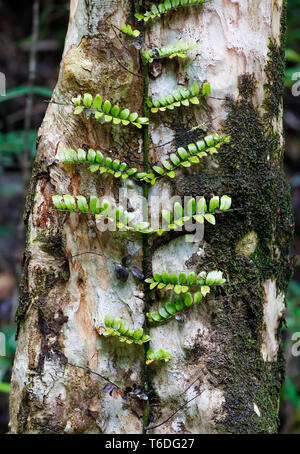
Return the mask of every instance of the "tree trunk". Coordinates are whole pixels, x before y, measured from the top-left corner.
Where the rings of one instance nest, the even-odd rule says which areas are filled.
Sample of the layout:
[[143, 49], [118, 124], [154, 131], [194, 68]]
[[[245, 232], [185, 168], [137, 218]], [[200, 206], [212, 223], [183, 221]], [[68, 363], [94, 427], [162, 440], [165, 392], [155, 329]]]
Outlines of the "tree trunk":
[[[285, 0], [241, 1], [218, 0], [176, 10], [146, 24], [144, 37], [146, 47], [158, 47], [179, 41], [195, 42], [199, 46], [185, 59], [159, 60], [150, 65], [149, 78], [136, 48], [110, 24], [120, 27], [126, 20], [133, 25], [134, 1], [72, 0], [69, 25], [58, 82], [38, 136], [38, 150], [25, 215], [27, 242], [24, 273], [18, 314], [18, 346], [13, 370], [10, 405], [11, 433], [143, 433], [275, 433], [278, 427], [278, 402], [284, 371], [280, 332], [284, 309], [284, 294], [291, 271], [288, 256], [293, 227], [289, 191], [283, 170], [282, 97], [284, 64]], [[162, 179], [149, 191], [148, 198], [159, 193], [166, 202], [173, 196], [206, 196], [226, 194], [232, 197], [232, 207], [238, 210], [218, 215], [216, 226], [205, 224], [204, 239], [192, 241], [192, 235], [169, 234], [144, 240], [137, 234], [117, 232], [99, 232], [92, 217], [74, 213], [62, 213], [53, 209], [52, 194], [105, 194], [117, 198], [119, 183], [109, 175], [100, 177], [81, 167], [57, 163], [58, 149], [63, 146], [112, 150], [111, 155], [141, 169], [150, 162], [159, 162], [177, 147], [193, 142], [209, 132], [232, 136], [217, 156], [187, 170], [183, 168], [171, 183]], [[144, 366], [144, 347], [137, 345], [125, 345], [98, 335], [95, 327], [108, 312], [121, 316], [136, 327], [145, 325], [145, 313], [149, 308], [149, 295], [131, 274], [125, 284], [116, 279], [114, 267], [127, 253], [134, 256], [133, 264], [148, 273], [175, 273], [217, 269], [223, 271], [227, 283], [185, 314], [183, 325], [174, 319], [160, 326], [150, 327], [151, 349], [161, 348], [172, 353], [172, 360]], [[143, 133], [132, 126], [100, 125], [95, 120], [73, 115], [68, 105], [75, 94], [88, 92], [140, 113], [145, 109], [145, 96], [155, 97], [170, 93], [177, 85], [210, 82], [212, 93], [199, 105], [150, 115], [150, 124]], [[144, 387], [149, 396], [149, 402], [131, 396], [126, 400], [101, 392], [106, 381], [83, 368], [89, 368], [125, 389], [136, 384]], [[126, 181], [122, 183], [133, 206], [142, 188]], [[87, 255], [74, 256], [86, 251], [94, 251], [106, 256]]]

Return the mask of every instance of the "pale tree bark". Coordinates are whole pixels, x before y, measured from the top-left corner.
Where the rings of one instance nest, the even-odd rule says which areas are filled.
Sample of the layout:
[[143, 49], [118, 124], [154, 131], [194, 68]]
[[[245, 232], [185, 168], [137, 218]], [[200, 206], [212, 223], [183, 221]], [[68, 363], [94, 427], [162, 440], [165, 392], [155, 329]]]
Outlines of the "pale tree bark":
[[[147, 433], [275, 433], [278, 426], [278, 400], [284, 372], [280, 338], [280, 327], [284, 312], [284, 293], [291, 269], [288, 257], [292, 228], [290, 200], [283, 169], [282, 92], [285, 1], [214, 0], [203, 5], [182, 8], [148, 24], [144, 35], [146, 46], [159, 46], [180, 41], [196, 42], [198, 46], [185, 61], [160, 61], [149, 67], [149, 96], [168, 94], [178, 85], [209, 81], [213, 92], [201, 105], [149, 116], [149, 160], [159, 162], [177, 147], [191, 142], [209, 132], [231, 135], [231, 141], [217, 157], [180, 173], [172, 183], [162, 180], [150, 190], [149, 196], [159, 194], [167, 201], [171, 196], [229, 194], [237, 211], [219, 216], [216, 226], [205, 227], [204, 241], [188, 242], [188, 235], [170, 235], [149, 241], [149, 257], [144, 260], [144, 268], [151, 272], [184, 272], [218, 269], [223, 271], [228, 283], [202, 303], [186, 312], [184, 325], [174, 321], [150, 329], [151, 348], [163, 348], [173, 354], [169, 363], [149, 366], [145, 374], [143, 347], [122, 344], [98, 336], [95, 328], [108, 312], [121, 316], [136, 327], [145, 323], [145, 298], [143, 285], [131, 276], [125, 284], [115, 279], [114, 266], [127, 254], [133, 254], [135, 265], [141, 268], [146, 249], [138, 235], [116, 232], [98, 232], [93, 217], [55, 212], [51, 199], [52, 194], [108, 194], [117, 198], [119, 183], [108, 176], [100, 178], [81, 168], [56, 162], [60, 146], [111, 149], [112, 155], [125, 160], [135, 167], [143, 168], [144, 134], [131, 127], [100, 125], [93, 120], [72, 116], [72, 109], [66, 106], [77, 93], [101, 93], [102, 97], [142, 114], [144, 89], [143, 73], [138, 50], [117, 33], [118, 39], [111, 24], [120, 27], [126, 20], [133, 25], [134, 1], [72, 0], [69, 25], [58, 83], [39, 132], [37, 157], [25, 214], [27, 245], [24, 274], [18, 316], [18, 345], [12, 379], [10, 410], [12, 433], [143, 433], [148, 411], [152, 414]], [[84, 369], [86, 366], [123, 388], [143, 384], [149, 394], [149, 403], [132, 397], [127, 400], [114, 399], [101, 391], [106, 381]], [[131, 183], [123, 183], [134, 206], [141, 188]], [[83, 255], [70, 258], [84, 251], [95, 251], [106, 256]]]

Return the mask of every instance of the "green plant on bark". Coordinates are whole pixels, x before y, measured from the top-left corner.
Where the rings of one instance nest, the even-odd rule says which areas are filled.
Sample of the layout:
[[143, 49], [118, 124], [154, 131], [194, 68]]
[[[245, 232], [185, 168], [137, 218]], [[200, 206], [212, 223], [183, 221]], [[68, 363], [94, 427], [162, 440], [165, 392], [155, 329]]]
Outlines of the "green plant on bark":
[[[148, 222], [135, 219], [135, 213], [126, 211], [121, 205], [114, 207], [112, 203], [105, 199], [101, 200], [95, 195], [90, 195], [89, 200], [84, 195], [57, 194], [52, 197], [55, 209], [62, 211], [83, 213], [95, 216], [96, 220], [101, 219], [114, 223], [118, 230], [136, 232], [142, 235], [145, 263], [142, 278], [145, 283], [145, 322], [144, 326], [134, 330], [127, 322], [110, 314], [105, 314], [104, 325], [96, 327], [97, 332], [105, 338], [114, 337], [124, 344], [148, 344], [151, 340], [149, 333], [149, 324], [160, 324], [174, 318], [180, 323], [184, 323], [184, 313], [193, 306], [197, 306], [211, 291], [214, 287], [223, 285], [225, 281], [221, 271], [215, 270], [209, 272], [203, 271], [197, 275], [193, 272], [188, 274], [175, 271], [169, 274], [165, 272], [145, 278], [149, 274], [146, 262], [149, 257], [149, 248], [148, 239], [149, 235], [175, 231], [184, 227], [189, 220], [202, 224], [206, 221], [212, 225], [216, 223], [216, 215], [230, 210], [232, 201], [228, 195], [214, 195], [208, 199], [204, 197], [190, 198], [184, 208], [180, 202], [175, 202], [171, 211], [162, 208], [160, 215], [163, 227], [155, 231]], [[59, 149], [59, 159], [62, 164], [87, 164], [90, 171], [96, 175], [111, 175], [117, 180], [125, 180], [129, 178], [143, 185], [143, 194], [147, 199], [149, 184], [153, 185], [161, 178], [174, 179], [180, 169], [185, 169], [200, 163], [201, 159], [218, 153], [220, 147], [229, 141], [229, 136], [223, 137], [216, 133], [212, 133], [179, 147], [158, 165], [154, 163], [149, 171], [149, 114], [163, 113], [178, 107], [190, 107], [200, 105], [200, 99], [210, 94], [210, 84], [204, 81], [201, 87], [196, 83], [178, 88], [157, 98], [149, 99], [149, 63], [158, 58], [185, 58], [188, 52], [197, 46], [186, 42], [181, 42], [160, 48], [140, 50], [141, 61], [145, 83], [144, 94], [143, 114], [131, 113], [128, 108], [121, 109], [107, 100], [103, 102], [101, 95], [86, 93], [71, 99], [75, 107], [74, 114], [79, 115], [86, 112], [88, 118], [91, 114], [101, 123], [110, 123], [114, 125], [127, 126], [131, 124], [140, 129], [144, 127], [144, 169], [131, 168], [126, 162], [122, 162], [116, 157], [108, 157], [102, 150], [63, 148]], [[182, 7], [202, 4], [205, 0], [166, 0], [157, 6], [153, 5], [150, 11], [135, 14], [136, 19], [144, 24], [170, 11], [175, 11]], [[162, 348], [155, 350], [145, 347], [145, 366], [159, 361], [168, 362], [172, 357], [171, 352], [165, 352]], [[169, 293], [169, 300], [159, 305], [157, 311], [150, 311], [150, 291]], [[121, 31], [132, 38], [137, 38], [140, 34], [140, 30], [134, 30], [130, 24], [123, 24]], [[149, 409], [145, 403], [144, 426], [148, 424]], [[145, 371], [145, 390], [147, 391], [147, 375]]]

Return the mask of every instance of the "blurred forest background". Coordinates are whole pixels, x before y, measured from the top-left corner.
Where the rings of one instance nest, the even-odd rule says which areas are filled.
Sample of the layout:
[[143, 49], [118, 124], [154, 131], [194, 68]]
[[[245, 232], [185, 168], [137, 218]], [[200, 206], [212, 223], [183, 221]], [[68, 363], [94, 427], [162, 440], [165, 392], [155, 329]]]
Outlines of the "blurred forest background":
[[[35, 143], [37, 131], [41, 123], [58, 76], [59, 67], [69, 15], [69, 0], [12, 0], [8, 1], [0, 0], [0, 71], [6, 75], [6, 96], [0, 96], [0, 289], [0, 331], [6, 334], [6, 357], [0, 356], [0, 434], [8, 431], [8, 398], [11, 369], [16, 344], [14, 338], [15, 333], [14, 316], [17, 304], [17, 286], [22, 270], [22, 259], [24, 251], [24, 232], [22, 220], [25, 188], [28, 182], [28, 172], [35, 155]], [[300, 433], [300, 357], [291, 356], [291, 337], [293, 333], [300, 332], [300, 98], [292, 95], [293, 74], [297, 73], [300, 80], [300, 0], [288, 0], [288, 24], [286, 58], [287, 62], [284, 99], [285, 110], [284, 117], [284, 124], [286, 135], [286, 148], [285, 163], [287, 176], [291, 186], [293, 204], [295, 212], [296, 233], [291, 255], [297, 255], [297, 259], [294, 277], [290, 284], [287, 299], [287, 325], [284, 329], [285, 348], [287, 363], [287, 374], [281, 400], [281, 433]]]

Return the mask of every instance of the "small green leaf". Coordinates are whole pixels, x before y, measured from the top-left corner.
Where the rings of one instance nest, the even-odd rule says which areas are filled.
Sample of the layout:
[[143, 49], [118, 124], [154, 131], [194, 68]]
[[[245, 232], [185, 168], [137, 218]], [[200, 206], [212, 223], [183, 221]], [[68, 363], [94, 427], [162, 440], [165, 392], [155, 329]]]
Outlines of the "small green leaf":
[[160, 316], [164, 319], [170, 318], [168, 317], [170, 316], [167, 312], [163, 307], [160, 307], [158, 311]]
[[93, 98], [91, 94], [87, 93], [85, 93], [83, 98], [83, 102], [84, 106], [89, 107], [87, 108], [91, 107], [93, 100]]
[[173, 315], [177, 312], [176, 307], [175, 305], [169, 302], [168, 301], [165, 305], [165, 308], [167, 312], [171, 315]]
[[174, 285], [178, 283], [178, 279], [176, 274], [172, 273], [169, 275], [169, 279], [170, 283]]
[[209, 206], [209, 211], [210, 213], [214, 213], [217, 208], [218, 210], [219, 206], [220, 200], [219, 196], [214, 196], [210, 199]]
[[143, 335], [143, 328], [139, 328], [134, 332], [133, 337], [134, 339], [139, 340]]
[[153, 170], [157, 173], [161, 175], [164, 175], [165, 172], [162, 168], [157, 166], [153, 166]]
[[184, 214], [184, 210], [182, 206], [179, 202], [175, 202], [174, 205], [174, 215], [176, 220], [182, 218], [183, 214]]
[[126, 120], [128, 117], [130, 113], [129, 109], [125, 109], [120, 113], [120, 117], [122, 120]]
[[95, 214], [99, 214], [100, 210], [100, 203], [99, 198], [93, 195], [91, 195], [90, 198], [90, 211]]
[[202, 296], [201, 291], [196, 292], [193, 296], [195, 305], [196, 304], [197, 304], [201, 301], [203, 297]]
[[204, 84], [203, 82], [202, 89], [202, 95], [205, 96], [210, 94], [211, 92], [211, 88], [209, 83], [205, 82]]
[[120, 110], [119, 106], [115, 105], [116, 106], [113, 106], [111, 110], [111, 114], [113, 117], [117, 117], [120, 111]]
[[87, 156], [87, 160], [90, 162], [95, 162], [96, 154], [95, 150], [91, 149], [89, 149], [88, 152]]
[[96, 161], [98, 164], [102, 164], [103, 162], [104, 157], [101, 151], [100, 150], [96, 150]]
[[176, 298], [176, 308], [177, 312], [179, 312], [184, 308], [184, 304], [182, 300], [180, 298]]
[[111, 104], [109, 100], [106, 100], [103, 105], [102, 110], [104, 114], [108, 114], [109, 113], [111, 108]]
[[78, 106], [75, 108], [73, 113], [76, 115], [77, 115], [81, 114], [84, 109], [84, 106]]
[[179, 147], [177, 150], [178, 153], [180, 157], [183, 161], [187, 159], [188, 158], [188, 154], [186, 150], [182, 147]]
[[196, 213], [196, 200], [193, 198], [189, 199], [189, 200], [187, 204], [187, 215], [190, 216]]
[[84, 150], [80, 148], [77, 151], [77, 153], [78, 161], [82, 162], [86, 161], [86, 154], [85, 150]]
[[216, 223], [216, 221], [214, 215], [210, 214], [206, 214], [204, 215], [205, 219], [206, 220], [213, 225], [217, 224]]
[[189, 88], [190, 91], [193, 96], [197, 96], [198, 95], [200, 91], [199, 87], [197, 83], [193, 83]]
[[202, 197], [198, 200], [197, 205], [197, 212], [203, 214], [207, 212], [207, 205], [206, 201], [204, 197]]
[[77, 200], [77, 205], [79, 210], [83, 212], [88, 212], [88, 205], [85, 197], [83, 196], [76, 196]]
[[97, 110], [100, 110], [101, 108], [102, 103], [102, 99], [100, 95], [98, 94], [97, 94], [94, 99], [93, 103], [93, 107]]
[[161, 320], [162, 318], [158, 312], [154, 312], [150, 314], [152, 319], [156, 322], [162, 321]]
[[186, 283], [186, 280], [187, 278], [185, 273], [181, 272], [179, 275], [179, 283], [182, 285]]
[[187, 278], [187, 285], [193, 285], [195, 283], [196, 277], [195, 273], [193, 271], [191, 274], [190, 272]]
[[184, 296], [184, 303], [186, 307], [188, 307], [192, 306], [193, 302], [193, 299], [191, 293], [186, 293]]
[[229, 209], [230, 209], [232, 200], [231, 199], [229, 196], [225, 195], [224, 194], [221, 198], [220, 205], [220, 210], [225, 211]]

